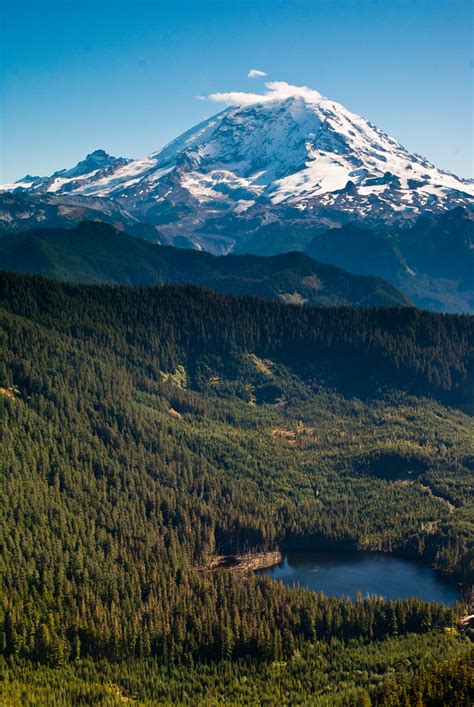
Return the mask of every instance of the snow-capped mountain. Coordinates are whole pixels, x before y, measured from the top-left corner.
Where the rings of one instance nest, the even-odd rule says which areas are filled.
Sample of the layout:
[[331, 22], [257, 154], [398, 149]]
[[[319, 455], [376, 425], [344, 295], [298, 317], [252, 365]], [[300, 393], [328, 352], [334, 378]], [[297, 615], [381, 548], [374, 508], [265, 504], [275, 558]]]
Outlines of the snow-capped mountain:
[[267, 94], [250, 96], [244, 93], [243, 105], [233, 105], [185, 133], [162, 149], [139, 161], [111, 157], [100, 149], [74, 167], [41, 179], [28, 177], [12, 185], [4, 185], [4, 190], [53, 194], [57, 200], [79, 199], [85, 205], [92, 199], [111, 200], [135, 220], [155, 225], [170, 243], [185, 236], [191, 244], [219, 252], [239, 249], [240, 240], [248, 241], [252, 233], [269, 224], [338, 225], [351, 221], [376, 226], [412, 221], [425, 212], [436, 212], [472, 203], [474, 183], [437, 168], [419, 155], [411, 154], [395, 140], [367, 121], [313, 90], [274, 83]]
[[113, 157], [103, 150], [99, 149], [91, 153], [70, 169], [65, 169], [54, 172], [51, 176], [42, 177], [27, 175], [11, 184], [2, 185], [0, 189], [4, 191], [27, 190], [39, 193], [68, 193], [79, 190], [88, 184], [106, 177], [111, 177], [115, 171], [129, 163], [130, 159]]

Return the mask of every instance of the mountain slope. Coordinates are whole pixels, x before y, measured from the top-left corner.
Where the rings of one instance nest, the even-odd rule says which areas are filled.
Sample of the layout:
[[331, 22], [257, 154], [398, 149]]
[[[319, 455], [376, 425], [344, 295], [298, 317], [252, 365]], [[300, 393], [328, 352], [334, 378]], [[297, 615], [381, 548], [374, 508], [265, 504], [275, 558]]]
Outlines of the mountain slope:
[[111, 199], [140, 221], [158, 226], [170, 243], [184, 233], [196, 244], [216, 252], [227, 252], [238, 247], [242, 239], [256, 240], [259, 229], [270, 222], [307, 222], [313, 226], [321, 222], [336, 225], [352, 221], [374, 226], [412, 221], [425, 211], [434, 212], [469, 204], [473, 194], [473, 183], [438, 169], [422, 157], [411, 153], [372, 124], [311, 89], [273, 82], [268, 93], [261, 96], [255, 95], [250, 104], [232, 106], [185, 133], [159, 151], [139, 160], [112, 163], [104, 168], [85, 170], [80, 162], [72, 171], [55, 174], [50, 178], [10, 185], [5, 188], [58, 194], [67, 202], [70, 197]]
[[410, 296], [417, 305], [434, 310], [469, 313], [474, 311], [474, 220], [471, 214], [459, 208], [450, 212], [422, 217], [410, 229], [371, 230], [352, 224], [317, 234], [304, 251], [316, 259], [348, 269], [358, 274], [385, 277]]
[[[121, 230], [126, 230], [132, 234], [158, 243], [164, 241], [163, 237], [155, 226], [141, 222], [124, 209], [118, 203], [108, 199], [96, 198], [85, 199], [79, 196], [69, 196], [66, 204], [63, 198], [52, 193], [41, 193], [19, 190], [12, 192], [0, 192], [0, 238], [5, 234], [18, 232], [40, 227], [57, 228], [69, 228], [78, 224], [85, 220], [92, 220], [111, 224]], [[188, 246], [188, 241], [182, 239]]]
[[111, 178], [117, 170], [133, 160], [112, 156], [100, 148], [89, 154], [72, 168], [59, 170], [49, 176], [43, 177], [27, 175], [13, 183], [3, 185], [3, 190], [12, 191], [21, 191], [26, 190], [41, 193], [69, 192], [79, 189], [92, 182], [104, 178]]
[[209, 253], [156, 245], [141, 239], [131, 237], [105, 224], [94, 222], [84, 222], [74, 229], [41, 229], [3, 237], [0, 241], [0, 269], [21, 272], [37, 273], [64, 280], [89, 283], [108, 283], [142, 285], [184, 283], [197, 284], [231, 294], [248, 294], [270, 299], [277, 299], [298, 304], [329, 305], [347, 304], [361, 306], [406, 306], [411, 302], [391, 284], [379, 278], [358, 277], [334, 267], [318, 263], [302, 253], [295, 252], [268, 258], [251, 256], [214, 256]]

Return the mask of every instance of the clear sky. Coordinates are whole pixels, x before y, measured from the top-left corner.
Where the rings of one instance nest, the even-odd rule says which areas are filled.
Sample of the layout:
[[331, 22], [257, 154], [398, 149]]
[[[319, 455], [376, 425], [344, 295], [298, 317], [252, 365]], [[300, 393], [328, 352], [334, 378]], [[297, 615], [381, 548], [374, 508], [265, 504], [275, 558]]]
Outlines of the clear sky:
[[472, 176], [472, 79], [473, 71], [471, 2], [466, 0], [205, 0], [1, 0], [1, 56], [0, 181], [11, 181], [27, 173], [42, 175], [74, 164], [94, 149], [103, 148], [115, 156], [142, 157], [221, 108], [214, 103], [196, 100], [195, 96], [232, 90], [262, 92], [264, 80], [246, 78], [250, 68], [266, 71], [269, 80], [309, 86], [374, 122], [412, 151], [423, 154], [441, 168], [449, 169], [461, 176]]

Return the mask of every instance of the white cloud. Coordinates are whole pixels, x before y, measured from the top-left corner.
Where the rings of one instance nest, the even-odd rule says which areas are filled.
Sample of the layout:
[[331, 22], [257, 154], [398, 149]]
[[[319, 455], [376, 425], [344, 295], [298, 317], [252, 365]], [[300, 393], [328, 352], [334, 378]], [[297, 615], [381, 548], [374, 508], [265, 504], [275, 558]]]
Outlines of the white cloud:
[[224, 103], [228, 105], [243, 106], [261, 102], [264, 98], [264, 96], [255, 93], [235, 92], [221, 92], [211, 94], [206, 98], [209, 100], [218, 103]]
[[255, 78], [261, 78], [267, 76], [267, 73], [261, 70], [255, 69], [251, 69], [248, 74], [248, 78], [254, 79]]
[[291, 97], [298, 97], [303, 98], [308, 101], [318, 101], [323, 97], [318, 92], [305, 86], [294, 86], [284, 82], [274, 81], [265, 83], [266, 92], [262, 94], [243, 92], [223, 92], [213, 93], [207, 96], [207, 100], [219, 103], [226, 103], [227, 105], [244, 106], [259, 103], [269, 102], [273, 100], [279, 100]]

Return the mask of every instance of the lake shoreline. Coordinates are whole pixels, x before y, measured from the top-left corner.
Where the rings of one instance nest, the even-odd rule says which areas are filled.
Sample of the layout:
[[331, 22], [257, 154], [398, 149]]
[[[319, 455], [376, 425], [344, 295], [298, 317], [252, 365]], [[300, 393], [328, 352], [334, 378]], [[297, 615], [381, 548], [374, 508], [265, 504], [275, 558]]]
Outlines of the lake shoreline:
[[[221, 570], [229, 572], [237, 576], [245, 575], [254, 572], [262, 577], [266, 574], [265, 570], [271, 571], [283, 564], [289, 555], [307, 554], [308, 550], [278, 550], [220, 555], [213, 555], [202, 569], [206, 571], [216, 571]], [[462, 582], [459, 582], [458, 578], [441, 573], [427, 563], [421, 558], [409, 553], [374, 551], [342, 548], [339, 546], [317, 552], [316, 554], [325, 557], [349, 556], [355, 558], [368, 555], [389, 557], [395, 559], [407, 560], [431, 570], [441, 581], [456, 587], [459, 593], [459, 599], [464, 600], [466, 589]], [[269, 572], [267, 576], [281, 581], [282, 577], [272, 577], [273, 572]]]
[[462, 586], [452, 578], [441, 575], [421, 559], [402, 557], [394, 553], [364, 551], [348, 552], [311, 552], [295, 550], [281, 553], [282, 560], [275, 565], [258, 568], [257, 574], [281, 581], [288, 586], [297, 586], [330, 595], [350, 597], [353, 601], [359, 593], [365, 596], [380, 596], [386, 599], [407, 599], [415, 596], [428, 601], [433, 601], [451, 606], [456, 602], [463, 599]]
[[258, 570], [269, 569], [278, 565], [283, 561], [283, 553], [279, 550], [262, 552], [251, 552], [243, 554], [236, 554], [213, 556], [205, 568], [212, 571], [221, 570], [225, 570], [237, 574], [243, 574], [249, 572]]

